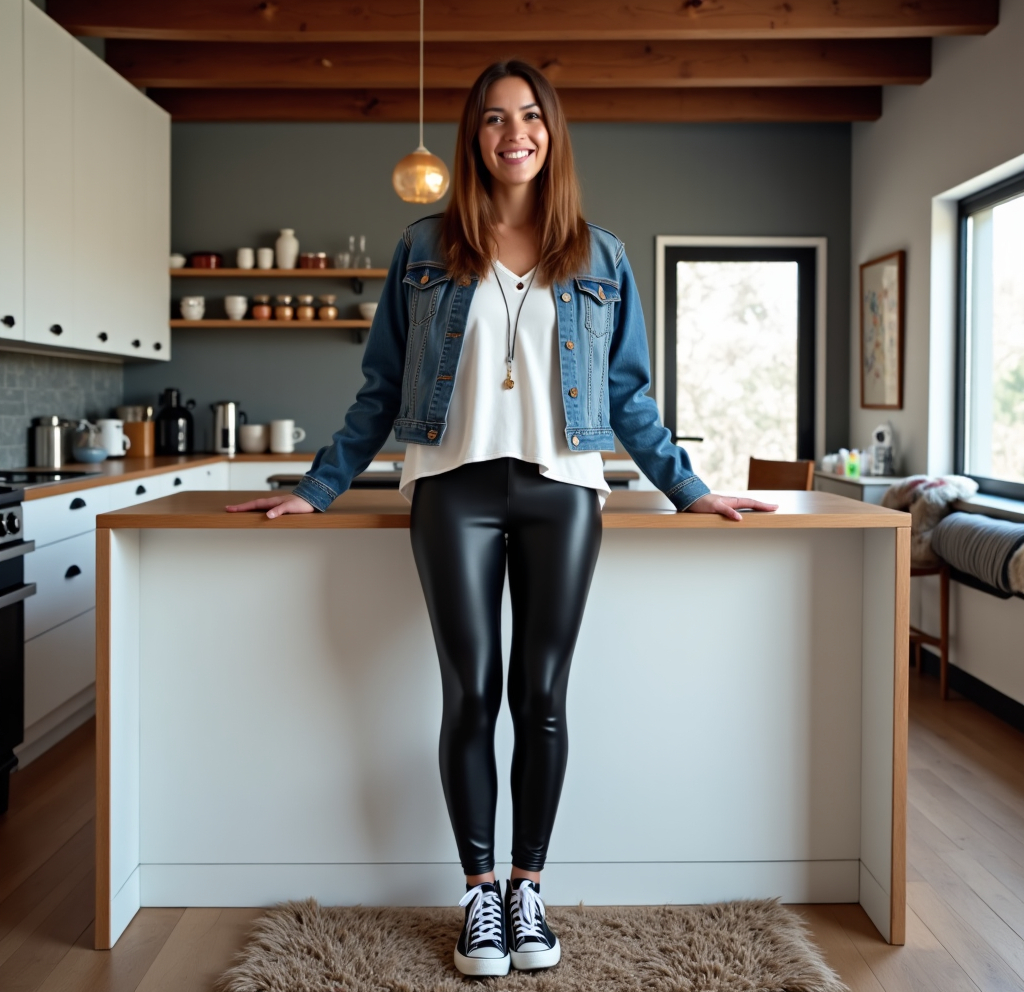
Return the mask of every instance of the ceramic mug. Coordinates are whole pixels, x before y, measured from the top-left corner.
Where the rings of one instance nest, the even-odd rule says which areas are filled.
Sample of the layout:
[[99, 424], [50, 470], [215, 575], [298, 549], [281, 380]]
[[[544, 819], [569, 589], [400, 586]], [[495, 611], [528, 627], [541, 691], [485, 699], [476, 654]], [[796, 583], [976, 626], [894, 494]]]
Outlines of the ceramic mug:
[[180, 311], [183, 318], [187, 320], [201, 320], [205, 311], [205, 298], [201, 296], [190, 296], [186, 297], [182, 297], [180, 303]]
[[229, 319], [234, 320], [242, 320], [244, 317], [248, 308], [248, 300], [246, 296], [234, 295], [227, 295], [224, 299], [225, 310]]
[[295, 443], [305, 439], [307, 433], [300, 427], [295, 427], [294, 420], [288, 419], [272, 421], [270, 427], [270, 448], [272, 453], [292, 453], [295, 449]]
[[256, 262], [258, 269], [267, 270], [274, 268], [274, 248], [262, 247], [256, 251]]
[[96, 421], [101, 433], [100, 445], [107, 453], [108, 457], [123, 457], [130, 447], [130, 442], [123, 432], [123, 421], [119, 419], [101, 419]]
[[237, 249], [236, 256], [236, 264], [239, 269], [253, 269], [255, 262], [255, 254], [253, 249], [248, 247]]
[[264, 424], [240, 424], [238, 430], [239, 446], [244, 453], [261, 453], [267, 451], [268, 441], [268, 427]]

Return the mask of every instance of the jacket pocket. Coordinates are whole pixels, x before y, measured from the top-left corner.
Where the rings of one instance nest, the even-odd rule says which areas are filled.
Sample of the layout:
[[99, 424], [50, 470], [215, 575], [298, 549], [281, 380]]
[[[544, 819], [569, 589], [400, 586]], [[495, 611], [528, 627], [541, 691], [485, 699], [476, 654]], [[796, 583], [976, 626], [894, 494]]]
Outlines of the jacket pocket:
[[595, 337], [603, 337], [609, 333], [613, 325], [615, 309], [614, 305], [620, 301], [619, 284], [613, 280], [596, 277], [577, 277], [575, 281], [582, 305], [584, 323], [589, 334]]
[[445, 284], [449, 281], [450, 277], [445, 269], [432, 263], [421, 263], [408, 269], [403, 282], [408, 287], [407, 292], [409, 303], [409, 316], [410, 326], [421, 325], [431, 320], [437, 312], [439, 298]]

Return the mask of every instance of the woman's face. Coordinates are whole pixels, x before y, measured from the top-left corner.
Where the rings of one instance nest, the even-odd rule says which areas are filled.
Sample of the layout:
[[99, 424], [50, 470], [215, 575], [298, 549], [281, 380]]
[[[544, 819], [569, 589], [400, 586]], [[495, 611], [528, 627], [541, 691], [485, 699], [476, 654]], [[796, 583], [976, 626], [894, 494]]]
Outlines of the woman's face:
[[487, 90], [484, 109], [478, 131], [478, 140], [482, 158], [489, 172], [497, 182], [511, 187], [529, 183], [537, 176], [545, 163], [549, 147], [549, 135], [538, 103], [530, 85], [521, 77], [509, 76], [494, 82]]

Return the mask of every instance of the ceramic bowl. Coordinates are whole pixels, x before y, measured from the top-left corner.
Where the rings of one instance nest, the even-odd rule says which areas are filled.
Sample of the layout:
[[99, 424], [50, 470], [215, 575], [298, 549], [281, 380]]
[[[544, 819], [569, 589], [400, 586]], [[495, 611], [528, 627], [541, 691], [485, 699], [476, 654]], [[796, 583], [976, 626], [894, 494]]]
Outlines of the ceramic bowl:
[[108, 455], [105, 449], [101, 447], [74, 447], [73, 452], [76, 461], [84, 463], [96, 463], [104, 461]]
[[181, 254], [175, 253], [176, 254], [171, 254], [169, 260], [170, 268], [175, 269], [183, 268], [185, 266], [186, 260], [185, 256]]
[[224, 304], [226, 313], [229, 319], [234, 320], [241, 320], [244, 318], [248, 308], [248, 302], [247, 297], [238, 295], [229, 295], [224, 297]]
[[378, 304], [375, 302], [371, 303], [359, 303], [358, 310], [362, 319], [372, 321], [374, 318]]
[[180, 311], [183, 318], [187, 320], [201, 320], [205, 311], [205, 298], [201, 296], [183, 297], [180, 302]]

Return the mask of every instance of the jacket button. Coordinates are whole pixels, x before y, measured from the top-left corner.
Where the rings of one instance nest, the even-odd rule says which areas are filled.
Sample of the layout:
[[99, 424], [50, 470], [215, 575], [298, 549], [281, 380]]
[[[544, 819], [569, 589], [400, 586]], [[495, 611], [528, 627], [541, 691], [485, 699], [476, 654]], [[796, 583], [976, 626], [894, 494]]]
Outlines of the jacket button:
[[598, 295], [601, 300], [605, 300], [606, 297], [603, 288], [599, 287], [598, 290]]
[[574, 348], [574, 342], [570, 341], [567, 341], [565, 347], [569, 350], [573, 350]]
[[580, 443], [579, 437], [575, 435], [572, 438], [572, 442], [573, 446], [578, 446]]
[[429, 274], [425, 273], [420, 279], [420, 283], [423, 284], [427, 283], [429, 280]]
[[428, 440], [432, 440], [436, 439], [438, 431], [434, 430], [429, 430], [426, 435]]
[[571, 301], [571, 297], [569, 293], [564, 293], [560, 295], [562, 301], [567, 303]]
[[576, 387], [572, 387], [569, 391], [569, 396], [572, 398], [576, 398], [578, 395], [578, 391]]

